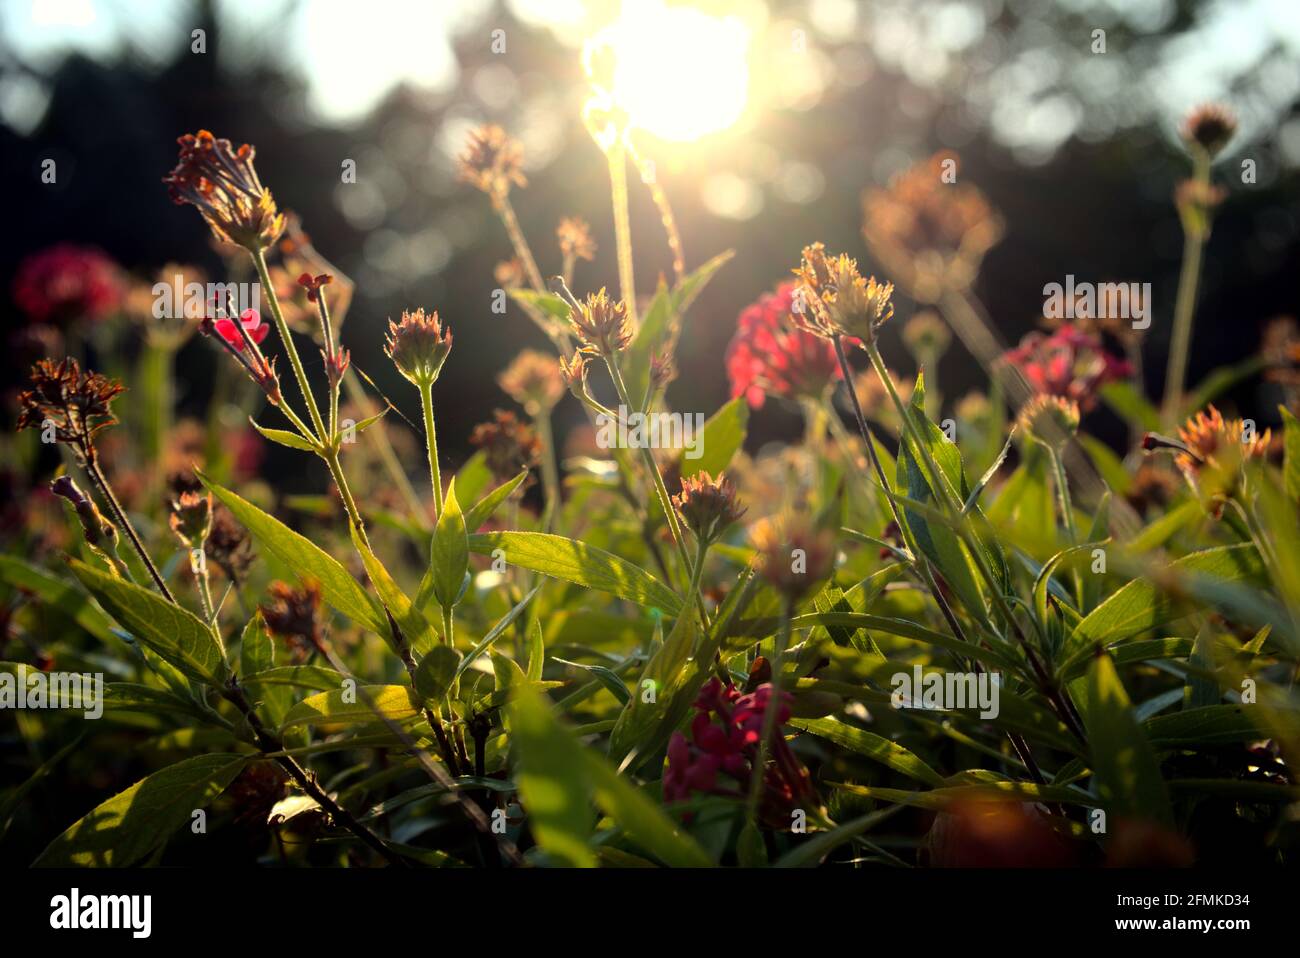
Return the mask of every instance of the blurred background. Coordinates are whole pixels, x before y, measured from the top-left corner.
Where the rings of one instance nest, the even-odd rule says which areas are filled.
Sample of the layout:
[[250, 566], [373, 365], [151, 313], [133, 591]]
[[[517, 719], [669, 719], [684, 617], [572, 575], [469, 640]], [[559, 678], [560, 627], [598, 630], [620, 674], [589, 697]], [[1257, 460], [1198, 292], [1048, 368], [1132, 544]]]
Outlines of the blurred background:
[[[618, 285], [605, 158], [583, 126], [583, 39], [616, 23], [638, 75], [642, 145], [676, 211], [689, 270], [729, 247], [738, 252], [692, 308], [678, 355], [681, 375], [667, 396], [676, 409], [711, 413], [729, 394], [722, 356], [741, 309], [790, 273], [804, 244], [819, 239], [873, 267], [861, 237], [861, 192], [942, 148], [960, 153], [962, 179], [978, 184], [1006, 220], [1006, 236], [986, 257], [975, 291], [1010, 344], [1039, 321], [1045, 283], [1078, 280], [1152, 282], [1154, 321], [1148, 336], [1146, 383], [1153, 396], [1161, 385], [1183, 241], [1171, 193], [1190, 168], [1176, 128], [1189, 107], [1211, 99], [1232, 105], [1241, 130], [1215, 165], [1215, 179], [1229, 191], [1208, 246], [1189, 380], [1256, 351], [1266, 322], [1300, 310], [1300, 3], [1290, 0], [737, 0], [670, 5], [569, 0], [418, 2], [384, 0], [11, 0], [0, 6], [0, 162], [6, 187], [0, 289], [9, 291], [25, 257], [61, 241], [96, 247], [143, 280], [171, 262], [198, 264], [217, 280], [223, 267], [195, 213], [172, 205], [159, 179], [174, 165], [176, 136], [202, 128], [256, 147], [259, 173], [282, 207], [297, 211], [317, 248], [358, 284], [342, 335], [357, 364], [412, 419], [419, 401], [382, 355], [382, 331], [406, 307], [436, 308], [455, 331], [455, 348], [436, 390], [442, 450], [453, 466], [465, 456], [470, 427], [509, 402], [494, 380], [520, 346], [546, 343], [517, 307], [493, 313], [494, 269], [512, 250], [484, 195], [456, 180], [455, 158], [474, 124], [496, 121], [523, 142], [529, 185], [511, 196], [544, 273], [559, 269], [554, 227], [563, 215], [587, 219], [599, 246], [595, 261], [577, 266], [576, 291]], [[672, 262], [648, 191], [632, 183], [637, 285], [647, 295]], [[179, 354], [178, 404], [188, 415], [203, 415], [218, 354], [197, 336]], [[955, 345], [939, 372], [951, 401], [985, 382], [985, 371]], [[796, 434], [798, 415], [771, 402], [751, 422], [750, 446]], [[6, 349], [6, 393], [11, 396], [32, 357], [16, 346]], [[1232, 398], [1270, 424], [1277, 415], [1253, 384]], [[8, 294], [0, 307], [11, 342], [31, 319]], [[556, 412], [561, 435], [584, 417], [568, 398]], [[884, 351], [909, 369], [895, 330], [890, 331]], [[1254, 161], [1255, 182], [1241, 182], [1242, 160]], [[55, 183], [41, 182], [49, 158], [58, 164]], [[347, 160], [355, 161], [355, 183], [341, 176]]]

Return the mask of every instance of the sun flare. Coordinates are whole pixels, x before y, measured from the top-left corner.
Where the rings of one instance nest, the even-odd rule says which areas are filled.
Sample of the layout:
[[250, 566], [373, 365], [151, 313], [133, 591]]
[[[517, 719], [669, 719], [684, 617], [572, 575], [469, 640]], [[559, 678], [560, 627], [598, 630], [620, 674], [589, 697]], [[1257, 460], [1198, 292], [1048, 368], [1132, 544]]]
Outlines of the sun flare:
[[592, 38], [586, 47], [590, 73], [593, 58], [608, 56], [607, 92], [615, 105], [625, 112], [632, 126], [668, 141], [689, 142], [732, 126], [744, 114], [749, 92], [749, 28], [737, 17], [715, 17], [693, 7], [652, 2], [626, 3], [619, 19]]

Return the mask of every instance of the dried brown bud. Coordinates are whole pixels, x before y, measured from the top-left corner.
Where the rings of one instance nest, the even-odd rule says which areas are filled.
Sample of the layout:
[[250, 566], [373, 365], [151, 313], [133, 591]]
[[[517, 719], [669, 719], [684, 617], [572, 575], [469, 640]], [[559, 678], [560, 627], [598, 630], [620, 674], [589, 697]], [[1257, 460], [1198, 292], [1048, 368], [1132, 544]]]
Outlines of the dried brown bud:
[[583, 344], [582, 351], [603, 357], [610, 357], [626, 348], [631, 342], [633, 334], [627, 319], [627, 307], [623, 301], [612, 299], [603, 287], [598, 293], [588, 295], [585, 303], [579, 303], [579, 309], [570, 308], [570, 319], [576, 334]]
[[505, 197], [513, 184], [523, 188], [528, 183], [522, 171], [522, 147], [498, 125], [485, 125], [471, 131], [466, 147], [459, 159], [459, 174], [461, 179], [472, 184], [495, 199]]
[[83, 373], [76, 359], [66, 358], [57, 364], [49, 359], [39, 360], [32, 368], [28, 389], [17, 395], [20, 412], [17, 429], [34, 428], [51, 432], [51, 440], [71, 445], [82, 456], [90, 454], [94, 437], [100, 430], [118, 422], [111, 409], [111, 402], [126, 389], [121, 383], [91, 371]]
[[443, 328], [436, 311], [426, 314], [422, 307], [413, 312], [403, 311], [400, 323], [390, 321], [385, 350], [403, 376], [417, 386], [431, 385], [436, 381], [452, 346], [451, 330]]
[[305, 579], [300, 589], [282, 581], [274, 581], [267, 587], [271, 602], [260, 606], [260, 611], [269, 632], [285, 641], [297, 661], [305, 661], [313, 651], [322, 647], [322, 627], [320, 619], [321, 585], [313, 579]]
[[1212, 158], [1222, 151], [1235, 134], [1238, 124], [1235, 114], [1225, 105], [1217, 103], [1206, 103], [1198, 106], [1189, 111], [1182, 124], [1180, 132], [1185, 142], [1194, 149], [1199, 149]]

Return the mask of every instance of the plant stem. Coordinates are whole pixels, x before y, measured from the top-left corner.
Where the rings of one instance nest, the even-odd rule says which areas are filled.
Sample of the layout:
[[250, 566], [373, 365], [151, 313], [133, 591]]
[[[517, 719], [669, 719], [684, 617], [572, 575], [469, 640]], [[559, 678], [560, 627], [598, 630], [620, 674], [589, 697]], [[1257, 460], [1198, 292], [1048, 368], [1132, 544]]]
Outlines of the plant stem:
[[493, 205], [501, 218], [513, 247], [523, 266], [530, 283], [537, 292], [546, 292], [546, 288], [535, 260], [507, 195], [504, 193], [492, 195]]
[[869, 460], [879, 482], [882, 487], [894, 519], [900, 530], [906, 528], [899, 508], [890, 491], [891, 487], [887, 479], [876, 451], [874, 441], [859, 402], [853, 383], [853, 375], [844, 350], [841, 336], [836, 336], [833, 340], [834, 347], [859, 430], [867, 450]]
[[93, 446], [87, 442], [83, 459], [87, 472], [105, 500], [118, 523], [125, 532], [133, 547], [162, 595], [173, 604], [178, 604], [151, 558], [138, 534], [114, 493], [106, 477], [99, 466], [97, 454]]
[[441, 516], [443, 495], [438, 460], [438, 449], [432, 399], [432, 383], [422, 383], [419, 388], [421, 399], [426, 440], [426, 446], [431, 482], [435, 519]]
[[369, 548], [369, 542], [364, 523], [341, 465], [338, 450], [330, 446], [322, 456], [329, 468], [332, 477], [340, 493], [349, 521], [356, 530], [362, 542]]
[[771, 667], [771, 686], [770, 695], [764, 711], [761, 734], [755, 763], [752, 769], [747, 808], [747, 816], [750, 822], [756, 825], [759, 811], [770, 739], [776, 730], [776, 718], [780, 706], [781, 690], [780, 685], [782, 663], [790, 641], [791, 631], [792, 600], [786, 595], [782, 601], [781, 626], [776, 636]]
[[[1184, 247], [1175, 307], [1174, 320], [1162, 407], [1162, 420], [1166, 429], [1176, 423], [1185, 385], [1186, 369], [1189, 355], [1199, 277], [1207, 232], [1207, 228], [1189, 229], [1184, 223]], [[1194, 162], [1194, 180], [1203, 187], [1209, 186], [1210, 164], [1208, 156], [1198, 155]], [[1211, 212], [1207, 209], [1204, 214], [1207, 223]]]
[[625, 302], [630, 323], [634, 330], [639, 326], [636, 302], [636, 292], [634, 279], [629, 204], [626, 171], [626, 149], [617, 141], [607, 152], [615, 228], [620, 289], [620, 298]]
[[302, 394], [318, 439], [323, 444], [327, 442], [328, 436], [318, 405], [312, 392], [300, 357], [292, 338], [292, 334], [285, 320], [271, 279], [263, 250], [259, 247], [250, 251], [262, 287], [266, 294], [274, 322], [295, 375], [296, 380]]
[[542, 524], [544, 532], [550, 530], [561, 506], [559, 478], [550, 410], [540, 410], [534, 419], [542, 446], [541, 470], [546, 501]]
[[[405, 471], [401, 465], [387, 436], [383, 421], [376, 421], [366, 432], [387, 472], [405, 499], [413, 517], [421, 527], [428, 527], [427, 514]], [[373, 407], [356, 375], [347, 375], [345, 381], [350, 399], [362, 407], [364, 419], [373, 414]]]

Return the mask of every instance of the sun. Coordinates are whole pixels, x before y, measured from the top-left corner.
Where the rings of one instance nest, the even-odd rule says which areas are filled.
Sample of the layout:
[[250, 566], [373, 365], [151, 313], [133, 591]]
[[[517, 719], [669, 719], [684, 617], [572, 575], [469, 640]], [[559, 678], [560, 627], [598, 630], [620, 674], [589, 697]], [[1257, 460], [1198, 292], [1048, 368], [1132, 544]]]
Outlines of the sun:
[[613, 104], [625, 112], [632, 126], [667, 141], [689, 142], [732, 126], [743, 115], [749, 96], [749, 28], [736, 17], [715, 17], [691, 6], [671, 5], [655, 0], [640, 0], [624, 4], [621, 17], [589, 40], [586, 57], [593, 82], [604, 86]]

